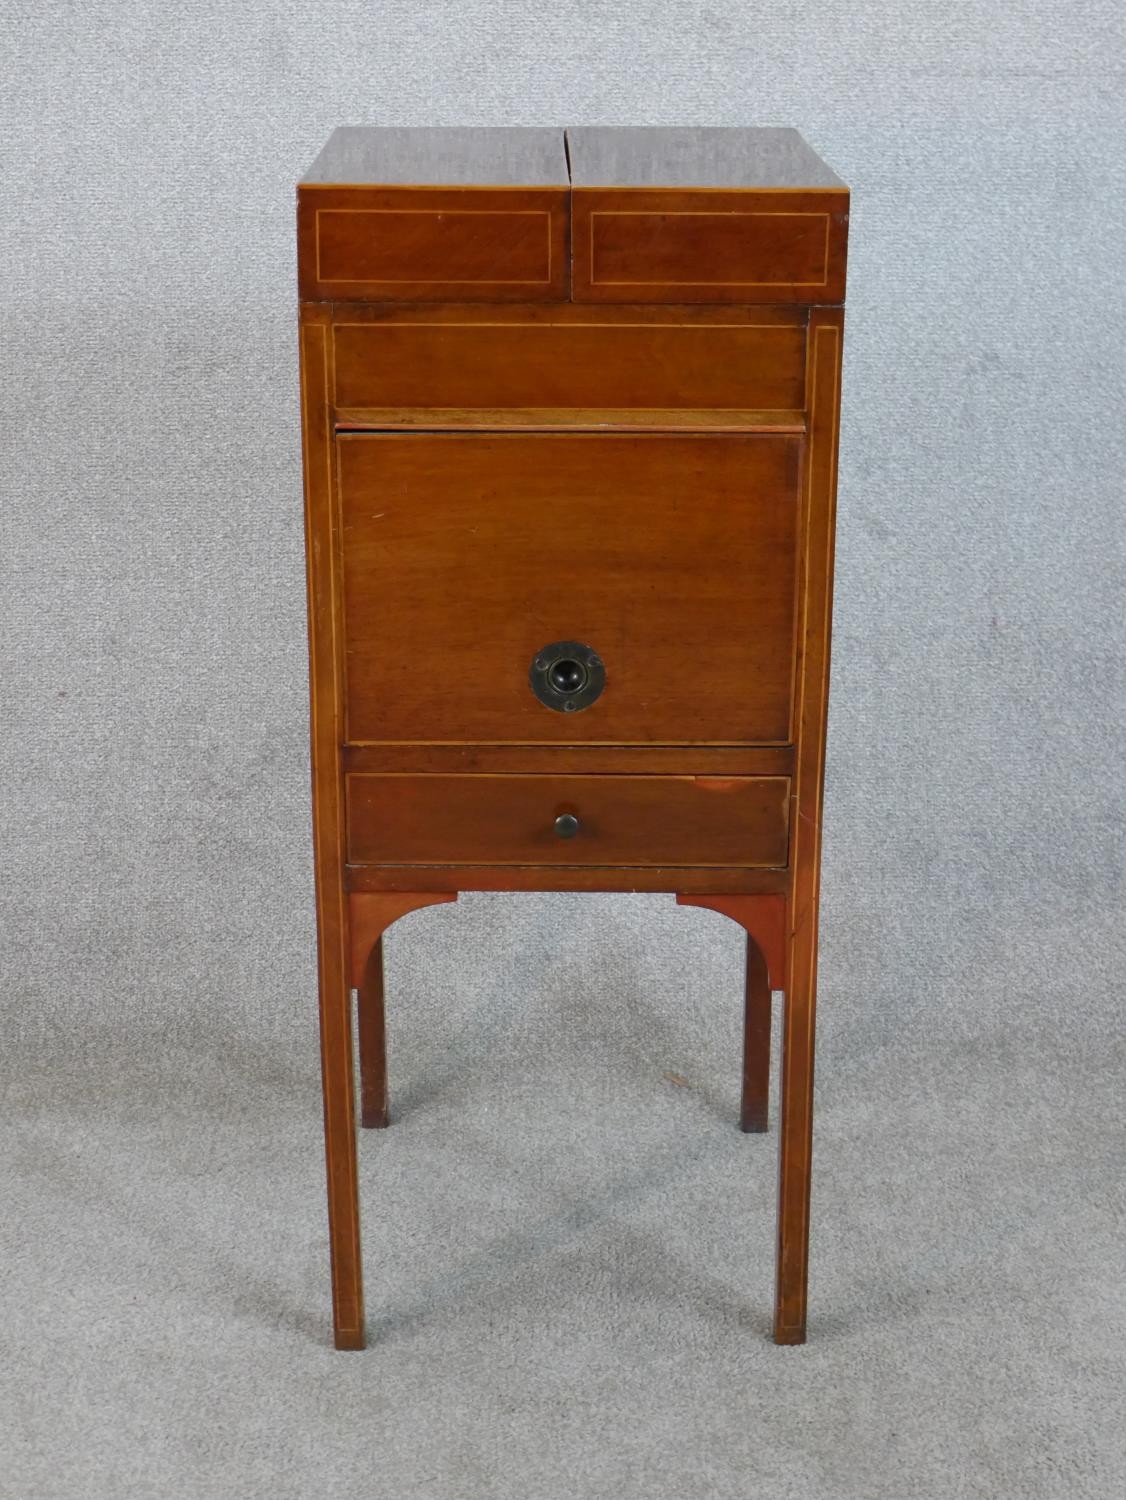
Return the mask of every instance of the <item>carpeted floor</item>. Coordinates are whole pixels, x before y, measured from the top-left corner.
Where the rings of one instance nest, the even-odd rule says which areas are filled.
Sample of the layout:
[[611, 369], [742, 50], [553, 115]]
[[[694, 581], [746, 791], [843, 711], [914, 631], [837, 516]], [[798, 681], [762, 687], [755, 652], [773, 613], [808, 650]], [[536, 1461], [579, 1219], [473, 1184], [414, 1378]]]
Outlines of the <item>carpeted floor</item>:
[[126, 1037], [84, 1030], [9, 1081], [0, 1162], [4, 1191], [4, 1318], [0, 1372], [5, 1497], [254, 1496], [739, 1497], [1111, 1497], [1122, 1491], [1125, 1390], [1121, 1055], [1077, 1039], [1067, 1006], [1030, 993], [1036, 1022], [986, 1024], [970, 1039], [935, 1032], [868, 1047], [849, 1034], [866, 997], [840, 993], [841, 965], [830, 960], [821, 1058], [809, 1344], [788, 1350], [769, 1343], [775, 1137], [742, 1136], [735, 1128], [739, 938], [711, 913], [677, 913], [681, 939], [638, 946], [662, 912], [660, 898], [622, 898], [598, 963], [565, 940], [603, 922], [605, 904], [589, 898], [520, 898], [520, 947], [505, 898], [473, 897], [408, 920], [389, 942], [395, 1125], [361, 1139], [369, 1350], [359, 1355], [331, 1351], [318, 1094], [311, 1023], [300, 1027], [302, 1046], [252, 1048], [236, 1017], [185, 1040], [140, 1025]]
[[[0, 6], [0, 1446], [1, 1500], [963, 1500], [1121, 1500], [1126, 1493], [1126, 943], [1126, 627], [1126, 276], [1126, 42], [1118, 0], [820, 5], [629, 4], [275, 0], [163, 7], [127, 0]], [[809, 1345], [781, 1350], [769, 1343], [776, 1141], [735, 1130], [741, 949], [732, 924], [664, 898], [476, 897], [407, 918], [389, 939], [394, 1128], [361, 1143], [370, 1349], [332, 1352], [314, 991], [292, 187], [335, 123], [793, 123], [853, 187], [830, 737]]]

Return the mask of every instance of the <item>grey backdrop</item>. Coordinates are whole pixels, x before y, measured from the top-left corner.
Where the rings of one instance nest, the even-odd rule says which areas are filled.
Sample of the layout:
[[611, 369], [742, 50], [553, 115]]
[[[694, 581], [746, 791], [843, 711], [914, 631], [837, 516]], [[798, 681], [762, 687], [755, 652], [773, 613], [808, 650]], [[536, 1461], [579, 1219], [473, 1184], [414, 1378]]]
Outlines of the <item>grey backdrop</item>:
[[[0, 821], [4, 1124], [0, 1139], [0, 1493], [6, 1496], [830, 1497], [1117, 1496], [1126, 1482], [1122, 1187], [1124, 298], [1126, 34], [1118, 0], [818, 5], [387, 3], [7, 4], [0, 123], [2, 712]], [[828, 791], [810, 1345], [781, 1351], [768, 1344], [775, 1141], [735, 1132], [740, 945], [734, 927], [661, 898], [480, 897], [408, 920], [390, 941], [394, 1130], [362, 1143], [370, 1351], [331, 1353], [316, 1051], [292, 229], [293, 183], [335, 123], [795, 123], [854, 189]]]

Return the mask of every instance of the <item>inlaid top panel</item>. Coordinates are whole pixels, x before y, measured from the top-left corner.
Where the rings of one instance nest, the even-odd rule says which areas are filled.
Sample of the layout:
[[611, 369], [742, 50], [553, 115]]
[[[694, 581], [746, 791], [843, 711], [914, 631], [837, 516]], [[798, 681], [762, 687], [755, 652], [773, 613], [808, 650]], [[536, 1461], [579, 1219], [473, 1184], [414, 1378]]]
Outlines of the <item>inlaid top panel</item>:
[[793, 128], [693, 127], [583, 127], [566, 129], [573, 187], [642, 187], [676, 189], [843, 189], [845, 185]]
[[336, 129], [302, 180], [302, 185], [566, 187], [569, 182], [564, 133], [560, 128], [454, 127], [379, 127], [347, 126]]

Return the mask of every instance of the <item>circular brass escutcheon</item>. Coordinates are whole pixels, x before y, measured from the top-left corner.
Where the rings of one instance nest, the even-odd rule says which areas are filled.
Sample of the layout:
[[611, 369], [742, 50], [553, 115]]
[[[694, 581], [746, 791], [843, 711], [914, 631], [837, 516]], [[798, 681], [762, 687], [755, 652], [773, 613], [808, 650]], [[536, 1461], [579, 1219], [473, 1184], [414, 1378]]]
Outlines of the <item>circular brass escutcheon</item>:
[[539, 701], [554, 711], [572, 713], [588, 708], [601, 694], [605, 685], [605, 667], [599, 655], [590, 646], [572, 641], [562, 641], [549, 644], [536, 653], [529, 671], [529, 680], [532, 690]]

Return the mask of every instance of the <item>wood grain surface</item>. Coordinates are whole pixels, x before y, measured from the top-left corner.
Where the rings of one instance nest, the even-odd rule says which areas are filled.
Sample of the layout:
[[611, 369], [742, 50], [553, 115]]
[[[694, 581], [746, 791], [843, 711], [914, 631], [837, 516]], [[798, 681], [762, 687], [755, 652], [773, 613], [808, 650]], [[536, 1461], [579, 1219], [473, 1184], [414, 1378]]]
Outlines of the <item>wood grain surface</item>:
[[[460, 865], [544, 864], [642, 866], [784, 867], [786, 862], [790, 781], [783, 777], [727, 777], [524, 775], [384, 775], [353, 773], [347, 777], [347, 850], [350, 863], [425, 864], [443, 861]], [[575, 836], [560, 838], [555, 825], [560, 816], [573, 817], [579, 826]]]
[[843, 182], [812, 149], [796, 129], [785, 127], [722, 127], [599, 126], [566, 128], [571, 183], [575, 188], [766, 189], [847, 191]]
[[500, 320], [492, 307], [474, 315], [463, 310], [441, 322], [398, 319], [349, 322], [344, 314], [334, 322], [336, 405], [341, 407], [492, 409], [499, 417], [506, 408], [580, 408], [592, 424], [608, 420], [607, 413], [643, 409], [692, 412], [697, 425], [706, 425], [728, 409], [803, 411], [806, 320], [802, 314], [785, 321], [715, 315], [649, 321], [613, 308], [616, 316], [563, 304], [537, 320]]
[[344, 301], [537, 301], [565, 299], [569, 291], [569, 198], [567, 189], [355, 188], [308, 188], [299, 193], [297, 214], [299, 289], [302, 299]]
[[719, 192], [575, 188], [571, 199], [572, 247], [571, 296], [575, 302], [776, 303], [834, 303], [843, 300], [849, 195], [843, 190]]
[[556, 127], [380, 126], [344, 126], [336, 128], [298, 185], [301, 189], [331, 186], [361, 186], [566, 187], [570, 179], [564, 132]]
[[[343, 435], [338, 439], [342, 525], [348, 742], [787, 743], [791, 727], [800, 438], [787, 436], [449, 435]], [[584, 643], [600, 654], [606, 667], [606, 690], [591, 707], [570, 716], [550, 711], [533, 696], [527, 679], [531, 663], [544, 646], [563, 639]]]

